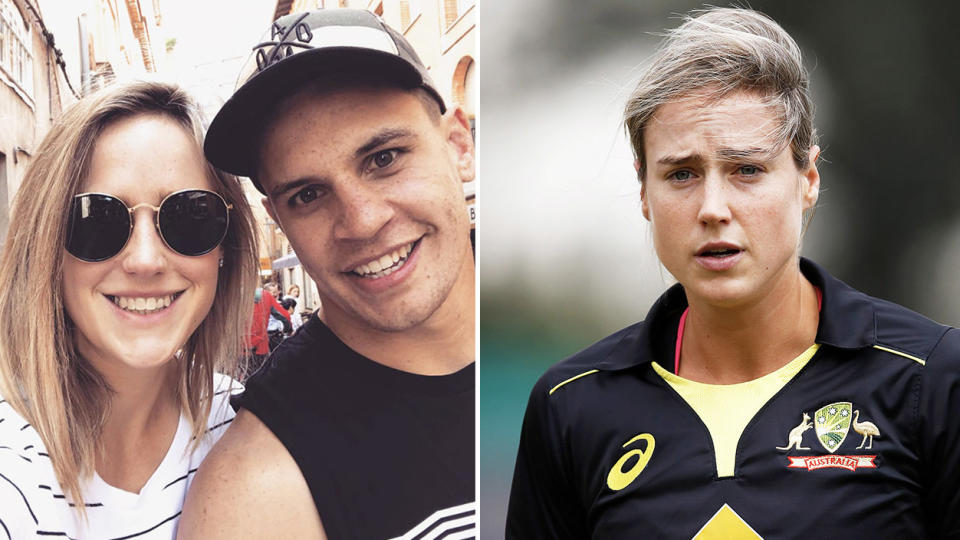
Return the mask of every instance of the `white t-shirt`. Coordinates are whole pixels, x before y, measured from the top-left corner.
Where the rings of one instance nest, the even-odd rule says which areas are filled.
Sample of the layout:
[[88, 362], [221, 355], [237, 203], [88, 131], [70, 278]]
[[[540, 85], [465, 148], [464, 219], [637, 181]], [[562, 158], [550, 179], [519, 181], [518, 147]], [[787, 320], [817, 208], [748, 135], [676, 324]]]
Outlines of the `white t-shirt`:
[[[229, 405], [231, 379], [218, 374], [215, 379], [215, 395], [207, 425], [207, 435], [194, 452], [188, 455], [186, 451], [191, 439], [190, 423], [181, 415], [175, 436], [166, 455], [139, 493], [132, 493], [109, 485], [96, 474], [83, 485], [87, 519], [85, 523], [66, 501], [55, 475], [44, 445], [36, 431], [4, 401], [0, 401], [0, 540], [68, 538], [77, 540], [104, 539], [168, 540], [175, 538], [177, 525], [188, 486], [200, 463], [236, 415]], [[241, 391], [240, 383], [232, 382], [233, 393]]]

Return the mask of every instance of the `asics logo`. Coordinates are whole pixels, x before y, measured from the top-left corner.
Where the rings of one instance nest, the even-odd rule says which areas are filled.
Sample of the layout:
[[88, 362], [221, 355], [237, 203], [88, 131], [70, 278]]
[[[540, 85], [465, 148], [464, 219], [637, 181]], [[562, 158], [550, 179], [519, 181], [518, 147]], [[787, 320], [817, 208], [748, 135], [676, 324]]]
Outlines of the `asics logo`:
[[[614, 491], [619, 491], [630, 485], [645, 468], [654, 452], [655, 442], [654, 436], [648, 433], [644, 433], [634, 437], [624, 444], [623, 449], [635, 443], [639, 446], [623, 454], [610, 470], [607, 479], [607, 486]], [[636, 456], [636, 461], [624, 471], [624, 468]], [[639, 447], [641, 440], [646, 442], [644, 449]]]

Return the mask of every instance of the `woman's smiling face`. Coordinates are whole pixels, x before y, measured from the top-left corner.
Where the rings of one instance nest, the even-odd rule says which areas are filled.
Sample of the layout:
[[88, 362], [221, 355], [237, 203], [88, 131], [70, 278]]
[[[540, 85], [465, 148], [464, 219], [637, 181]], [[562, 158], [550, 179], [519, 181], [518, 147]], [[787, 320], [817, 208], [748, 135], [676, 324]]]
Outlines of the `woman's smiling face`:
[[[64, 295], [66, 311], [75, 326], [75, 340], [79, 353], [102, 374], [115, 373], [126, 368], [149, 369], [163, 367], [185, 343], [210, 310], [216, 291], [221, 247], [198, 257], [185, 256], [171, 250], [157, 233], [153, 209], [142, 207], [132, 213], [133, 229], [126, 245], [118, 255], [101, 262], [85, 262], [64, 252]], [[138, 114], [106, 125], [96, 141], [81, 192], [106, 193], [119, 198], [130, 207], [140, 204], [156, 206], [170, 193], [186, 189], [214, 190], [200, 149], [188, 130], [171, 118], [153, 114]]]

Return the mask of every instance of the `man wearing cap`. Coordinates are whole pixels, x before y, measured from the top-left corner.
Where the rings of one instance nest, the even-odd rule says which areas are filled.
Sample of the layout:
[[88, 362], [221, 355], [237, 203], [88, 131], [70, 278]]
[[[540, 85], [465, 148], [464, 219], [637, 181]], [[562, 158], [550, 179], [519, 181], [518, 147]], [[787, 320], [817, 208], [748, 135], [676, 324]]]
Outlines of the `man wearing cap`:
[[249, 178], [264, 195], [265, 208], [283, 230], [316, 285], [324, 308], [323, 321], [315, 316], [277, 349], [233, 404], [240, 409], [235, 421], [196, 474], [180, 524], [180, 538], [413, 538], [425, 534], [437, 538], [469, 538], [475, 536], [474, 441], [475, 273], [462, 185], [474, 177], [473, 144], [465, 114], [459, 107], [448, 111], [415, 52], [401, 36], [366, 10], [334, 9], [285, 16], [274, 23], [270, 36], [255, 47], [251, 72], [211, 124], [205, 145], [206, 156], [219, 168]]

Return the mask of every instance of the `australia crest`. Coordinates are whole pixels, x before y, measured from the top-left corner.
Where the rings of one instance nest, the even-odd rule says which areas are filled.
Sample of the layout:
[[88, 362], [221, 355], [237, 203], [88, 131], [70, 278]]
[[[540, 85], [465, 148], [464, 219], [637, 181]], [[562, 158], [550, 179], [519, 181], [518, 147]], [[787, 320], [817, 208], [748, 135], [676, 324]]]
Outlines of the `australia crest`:
[[852, 402], [836, 402], [824, 406], [816, 411], [814, 418], [814, 426], [817, 439], [828, 452], [833, 453], [839, 448], [847, 436], [851, 425], [852, 411]]
[[808, 447], [802, 446], [804, 432], [814, 427], [817, 442], [830, 454], [810, 455], [789, 455], [787, 468], [804, 469], [811, 471], [826, 468], [839, 468], [855, 471], [862, 468], [873, 469], [877, 467], [875, 460], [879, 456], [858, 454], [844, 455], [835, 453], [841, 447], [851, 430], [864, 437], [857, 449], [872, 450], [873, 438], [881, 436], [878, 427], [872, 422], [859, 420], [860, 410], [855, 410], [851, 402], [835, 402], [826, 405], [815, 411], [812, 421], [808, 413], [802, 412], [803, 422], [790, 430], [787, 447], [776, 447], [779, 451], [802, 450], [812, 450]]

